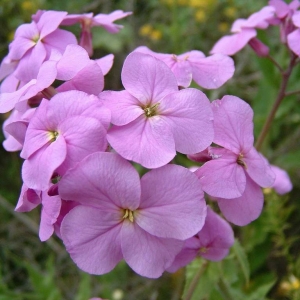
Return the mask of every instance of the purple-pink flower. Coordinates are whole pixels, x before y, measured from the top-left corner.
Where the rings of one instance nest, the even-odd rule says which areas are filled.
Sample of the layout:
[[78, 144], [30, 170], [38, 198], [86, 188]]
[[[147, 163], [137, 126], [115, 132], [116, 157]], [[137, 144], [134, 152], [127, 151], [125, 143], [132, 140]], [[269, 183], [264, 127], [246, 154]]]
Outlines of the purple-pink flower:
[[200, 51], [196, 51], [196, 50], [184, 53], [180, 55], [171, 54], [155, 53], [145, 46], [141, 46], [134, 51], [149, 54], [166, 63], [176, 77], [178, 86], [185, 87], [185, 88], [189, 87], [193, 79], [201, 87], [209, 89], [215, 89], [221, 86], [233, 76], [234, 70], [234, 63], [231, 58], [222, 54], [217, 54], [207, 57]]
[[180, 252], [185, 240], [193, 236], [203, 227], [206, 214], [206, 207], [199, 181], [195, 175], [186, 168], [176, 165], [168, 165], [148, 172], [140, 179], [138, 174], [131, 164], [115, 153], [98, 152], [90, 155], [65, 174], [59, 183], [59, 195], [66, 200], [73, 200], [81, 204], [70, 211], [65, 217], [61, 226], [61, 235], [67, 250], [78, 267], [91, 274], [103, 274], [112, 270], [120, 260], [124, 259], [133, 270], [144, 277], [158, 278], [171, 265], [176, 255]]
[[214, 118], [214, 128], [215, 134], [213, 142], [224, 148], [210, 148], [210, 152], [213, 159], [207, 162], [195, 172], [199, 178], [204, 191], [213, 197], [220, 199], [218, 203], [222, 212], [228, 220], [238, 225], [244, 225], [257, 218], [261, 211], [263, 204], [263, 195], [260, 187], [271, 187], [275, 179], [275, 175], [272, 171], [270, 166], [265, 158], [257, 152], [253, 145], [254, 140], [253, 133], [253, 112], [251, 108], [247, 103], [235, 96], [224, 96], [221, 100], [217, 100], [212, 103]]
[[253, 14], [247, 19], [237, 19], [234, 23], [231, 28], [232, 35], [222, 37], [214, 46], [210, 53], [214, 54], [221, 53], [227, 55], [234, 55], [243, 48], [249, 43], [259, 56], [263, 56], [268, 55], [269, 49], [260, 41], [256, 37], [257, 34], [256, 29], [266, 29], [269, 25], [268, 20], [274, 16], [275, 12], [275, 8], [271, 6], [266, 6], [259, 11]]
[[230, 225], [216, 213], [208, 206], [207, 209], [207, 214], [203, 228], [193, 237], [185, 241], [184, 247], [181, 251], [176, 257], [172, 264], [167, 271], [174, 272], [188, 264], [198, 256], [200, 256], [208, 260], [215, 261], [221, 260], [228, 255], [230, 247], [234, 244], [234, 233]]
[[76, 91], [70, 91], [55, 95], [50, 101], [44, 99], [35, 112], [27, 129], [23, 149], [20, 156], [25, 159], [22, 169], [22, 177], [24, 182], [29, 188], [39, 190], [44, 190], [48, 189], [50, 180], [54, 171], [61, 175], [69, 168], [89, 154], [99, 151], [105, 151], [107, 146], [106, 133], [110, 120], [110, 112], [103, 106], [101, 101], [97, 97], [88, 95], [82, 92]]
[[101, 93], [99, 97], [105, 101], [105, 105], [111, 110], [113, 127], [108, 131], [108, 141], [114, 150], [126, 159], [135, 161], [147, 168], [156, 168], [164, 165], [174, 158], [176, 151], [186, 154], [190, 154], [202, 151], [211, 144], [213, 136], [212, 113], [209, 100], [201, 91], [194, 89], [186, 89], [178, 91], [177, 81], [172, 72], [164, 63], [150, 55], [133, 52], [125, 60], [121, 75], [123, 84], [126, 90], [118, 92], [109, 91]]

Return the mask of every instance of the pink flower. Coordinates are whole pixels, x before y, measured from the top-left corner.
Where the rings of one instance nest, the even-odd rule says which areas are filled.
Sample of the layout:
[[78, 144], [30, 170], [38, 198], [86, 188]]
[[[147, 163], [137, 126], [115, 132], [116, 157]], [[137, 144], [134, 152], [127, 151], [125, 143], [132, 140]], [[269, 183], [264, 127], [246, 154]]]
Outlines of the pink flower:
[[65, 217], [61, 226], [61, 232], [64, 243], [74, 262], [84, 271], [93, 274], [103, 274], [111, 271], [120, 260], [124, 259], [132, 269], [140, 275], [152, 278], [157, 278], [169, 267], [183, 246], [184, 240], [190, 238], [203, 227], [206, 214], [206, 207], [199, 181], [193, 173], [179, 165], [169, 165], [148, 172], [140, 179], [137, 172], [130, 163], [114, 153], [99, 152], [88, 156], [75, 167], [67, 172], [59, 183], [59, 194], [63, 199], [76, 201], [81, 204], [70, 211]]
[[58, 27], [67, 14], [66, 12], [51, 11], [47, 11], [42, 14], [37, 22], [33, 21], [29, 24], [22, 24], [17, 30], [13, 41], [10, 45], [8, 57], [12, 60], [17, 60], [19, 62], [14, 73], [17, 78], [22, 81], [27, 82], [36, 77], [41, 66], [44, 61], [49, 59], [53, 52], [63, 53], [68, 44], [77, 44], [75, 36], [70, 32], [58, 28]]
[[300, 11], [296, 11], [298, 12], [295, 12], [292, 18], [293, 25], [297, 28], [296, 29], [288, 34], [287, 37], [287, 42], [290, 49], [298, 56], [300, 56], [300, 47], [299, 43], [300, 35]]
[[272, 18], [275, 12], [275, 8], [271, 6], [266, 6], [259, 11], [253, 14], [247, 19], [237, 19], [232, 26], [231, 31], [233, 34], [229, 36], [225, 36], [220, 39], [214, 46], [210, 53], [214, 54], [221, 53], [227, 55], [233, 55], [239, 51], [249, 43], [257, 53], [258, 55], [263, 56], [267, 55], [269, 50], [268, 47], [263, 44], [256, 37], [257, 34], [256, 29], [266, 29], [269, 25], [268, 20]]
[[122, 25], [114, 24], [115, 21], [124, 18], [133, 13], [129, 12], [124, 12], [120, 9], [109, 14], [99, 14], [94, 16], [93, 13], [68, 15], [63, 19], [62, 25], [72, 25], [80, 22], [81, 28], [81, 32], [79, 45], [80, 44], [88, 53], [91, 57], [93, 53], [92, 36], [91, 28], [98, 26], [105, 28], [108, 32], [113, 33], [117, 33], [123, 27]]
[[234, 244], [234, 233], [230, 225], [223, 219], [217, 214], [208, 206], [207, 209], [207, 214], [203, 228], [193, 237], [185, 241], [185, 246], [181, 251], [176, 257], [171, 266], [167, 271], [174, 272], [188, 264], [198, 256], [200, 256], [208, 260], [215, 261], [221, 260], [228, 255], [230, 247]]
[[119, 92], [103, 92], [98, 96], [105, 101], [105, 105], [112, 111], [112, 122], [114, 126], [108, 131], [108, 141], [115, 151], [125, 158], [141, 164], [147, 168], [155, 168], [165, 165], [176, 155], [176, 151], [187, 154], [202, 151], [211, 144], [213, 137], [212, 114], [209, 100], [203, 93], [195, 89], [187, 89], [178, 91], [177, 81], [170, 69], [162, 62], [152, 56], [137, 52], [133, 52], [126, 58], [122, 72], [122, 81], [126, 90]]
[[105, 151], [107, 146], [106, 133], [110, 120], [110, 113], [102, 104], [97, 97], [88, 95], [82, 92], [76, 91], [70, 91], [55, 95], [50, 101], [44, 99], [33, 116], [27, 129], [23, 149], [20, 156], [25, 159], [22, 169], [22, 175], [24, 183], [30, 188], [43, 191], [47, 189], [51, 178], [54, 171], [61, 175], [69, 168], [88, 155], [97, 151]]
[[185, 87], [185, 88], [190, 86], [192, 79], [200, 86], [207, 89], [215, 89], [221, 86], [234, 75], [234, 62], [230, 57], [220, 54], [215, 54], [211, 56], [207, 57], [200, 51], [191, 51], [180, 55], [156, 53], [144, 46], [140, 46], [134, 51], [149, 54], [164, 62], [172, 71], [176, 77], [178, 86]]
[[274, 184], [272, 186], [277, 193], [281, 195], [285, 194], [291, 191], [293, 187], [292, 183], [288, 174], [286, 171], [276, 166], [272, 165], [271, 164], [271, 169], [272, 169], [276, 176]]
[[[260, 154], [256, 150], [253, 145], [253, 112], [251, 108], [247, 103], [235, 96], [225, 96], [220, 100], [216, 100], [212, 104], [214, 115], [214, 128], [215, 132], [214, 143], [225, 148], [210, 148], [213, 159], [207, 162], [195, 172], [199, 178], [203, 188], [210, 196], [218, 198], [218, 203], [222, 212], [228, 220], [238, 225], [244, 225], [258, 217], [261, 211], [263, 203], [263, 196], [260, 187], [271, 187], [275, 179], [275, 175], [272, 171], [266, 159]], [[231, 199], [229, 200], [220, 200], [222, 199]]]

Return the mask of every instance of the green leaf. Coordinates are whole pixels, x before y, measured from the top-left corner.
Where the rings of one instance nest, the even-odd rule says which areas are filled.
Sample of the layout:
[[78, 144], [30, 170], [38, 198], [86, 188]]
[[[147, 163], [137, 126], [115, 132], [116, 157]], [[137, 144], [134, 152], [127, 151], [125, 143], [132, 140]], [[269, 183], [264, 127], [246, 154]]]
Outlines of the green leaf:
[[249, 264], [246, 253], [245, 252], [239, 241], [236, 239], [234, 244], [233, 247], [232, 247], [237, 259], [243, 273], [245, 278], [246, 283], [248, 286], [250, 275], [250, 269]]
[[275, 284], [276, 280], [273, 280], [265, 284], [260, 286], [246, 298], [249, 300], [261, 300], [265, 299], [265, 297], [270, 290], [273, 286]]

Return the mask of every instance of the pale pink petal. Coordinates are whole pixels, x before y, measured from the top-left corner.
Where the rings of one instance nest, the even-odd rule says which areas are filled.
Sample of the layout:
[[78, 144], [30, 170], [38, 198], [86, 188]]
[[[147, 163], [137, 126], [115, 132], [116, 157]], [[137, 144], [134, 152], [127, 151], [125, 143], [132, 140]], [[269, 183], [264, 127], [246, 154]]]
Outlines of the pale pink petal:
[[122, 25], [114, 24], [112, 23], [115, 21], [123, 18], [128, 16], [132, 14], [132, 12], [124, 12], [121, 10], [117, 10], [109, 14], [98, 14], [94, 16], [93, 21], [93, 26], [100, 26], [106, 29], [108, 32], [113, 33], [117, 33], [123, 27]]
[[186, 88], [190, 86], [192, 79], [192, 68], [190, 62], [187, 60], [180, 60], [176, 61], [176, 58], [172, 59], [174, 60], [173, 65], [170, 67], [175, 76], [176, 77], [178, 86], [181, 86]]
[[289, 8], [288, 4], [281, 0], [270, 0], [268, 4], [275, 8], [276, 15], [280, 18], [284, 18], [289, 12]]
[[200, 242], [198, 238], [197, 237], [193, 237], [185, 241], [185, 244], [183, 248], [173, 261], [171, 266], [167, 268], [167, 271], [173, 273], [177, 271], [179, 269], [187, 265], [197, 257], [198, 252], [200, 248]]
[[48, 35], [56, 30], [67, 14], [67, 12], [59, 11], [45, 11], [41, 16], [37, 24], [40, 34], [40, 39], [44, 38]]
[[214, 54], [214, 55], [204, 58], [196, 60], [189, 58], [190, 63], [191, 61], [193, 76], [193, 80], [199, 85], [204, 88], [209, 89], [215, 89], [221, 86], [232, 77], [235, 69], [234, 65], [234, 61], [229, 57], [221, 54]]
[[268, 19], [272, 18], [274, 16], [275, 12], [275, 8], [271, 6], [266, 6], [259, 10], [259, 11], [252, 14], [247, 20], [243, 26], [247, 28], [255, 28], [266, 29], [268, 26]]
[[211, 196], [216, 197], [220, 197], [228, 199], [233, 198], [240, 197], [243, 193], [245, 188], [246, 182], [245, 172], [242, 166], [238, 165], [236, 161], [238, 157], [233, 153], [223, 151], [225, 152], [221, 157], [207, 162], [196, 171], [195, 173], [200, 180], [203, 190]]
[[142, 192], [141, 199], [141, 203], [135, 217], [137, 224], [149, 233], [158, 237], [184, 240], [193, 236], [203, 227], [206, 215], [206, 205], [204, 200], [204, 196], [198, 177], [187, 169], [177, 165], [168, 165], [151, 171], [145, 174], [141, 180]]
[[122, 82], [125, 88], [128, 92], [139, 100], [142, 104], [147, 105], [158, 102], [165, 96], [173, 92], [178, 90], [177, 81], [171, 70], [162, 62], [152, 56], [138, 52], [133, 52], [126, 57], [122, 71]]
[[255, 148], [253, 148], [247, 153], [246, 153], [244, 158], [243, 159], [246, 165], [246, 171], [255, 183], [256, 182], [259, 186], [264, 187], [271, 187], [274, 183], [275, 179], [275, 175], [270, 166], [268, 162], [261, 154], [257, 152]]
[[253, 134], [253, 111], [249, 104], [237, 97], [233, 96], [225, 96], [220, 100], [213, 101], [212, 105], [214, 116], [214, 131], [215, 129], [214, 143], [224, 147], [232, 151], [237, 154], [244, 153], [250, 150], [253, 146], [254, 139]]
[[227, 220], [232, 223], [239, 226], [244, 226], [248, 224], [258, 218], [261, 213], [263, 206], [263, 194], [260, 187], [253, 181], [247, 175], [247, 181], [245, 190], [242, 196], [234, 199], [217, 199], [219, 207], [222, 213]]
[[71, 79], [82, 69], [90, 62], [90, 59], [88, 53], [81, 47], [78, 45], [72, 44], [67, 46], [62, 57], [58, 63], [57, 64], [57, 79], [66, 81]]
[[12, 60], [20, 60], [25, 54], [28, 50], [35, 46], [35, 44], [34, 39], [39, 38], [39, 31], [34, 22], [33, 22], [29, 24], [23, 24], [20, 26], [18, 28], [15, 35], [15, 39], [13, 41], [9, 46], [9, 52], [8, 57]]
[[27, 83], [28, 82], [32, 79], [37, 78], [40, 68], [46, 57], [46, 51], [44, 46], [42, 42], [38, 41], [36, 45], [22, 57], [14, 73], [16, 77], [18, 79]]
[[59, 182], [59, 193], [64, 200], [73, 200], [85, 205], [90, 205], [104, 209], [108, 209], [121, 213], [123, 208], [134, 210], [139, 206], [140, 200], [140, 182], [139, 175], [131, 164], [115, 153], [99, 152], [90, 155], [80, 162], [76, 167], [65, 174]]
[[[293, 23], [296, 27], [300, 27], [300, 11], [297, 11], [293, 14], [292, 19]], [[295, 1], [299, 3], [297, 4], [300, 5], [299, 1]]]
[[55, 169], [59, 167], [65, 159], [67, 153], [66, 148], [66, 144], [64, 138], [59, 135], [57, 139], [53, 142], [45, 145], [24, 161], [22, 169], [22, 177], [24, 182], [29, 188], [39, 190], [44, 190], [48, 189], [50, 180]]
[[64, 244], [71, 257], [80, 269], [91, 274], [101, 275], [111, 271], [122, 258], [120, 235], [121, 223], [119, 226], [119, 216], [112, 212], [102, 211], [91, 207], [81, 206], [81, 205], [72, 209], [65, 217], [61, 226], [61, 233]]
[[300, 42], [299, 44], [300, 36], [300, 29], [297, 29], [292, 32], [293, 33], [288, 34], [287, 39], [288, 45], [291, 50], [297, 55], [300, 56]]
[[[21, 84], [20, 80], [17, 79], [14, 74], [9, 74], [2, 82], [0, 88], [0, 93], [9, 93], [14, 92], [19, 88], [21, 88]], [[2, 80], [0, 77], [0, 81]]]
[[105, 107], [109, 108], [111, 112], [111, 122], [115, 125], [121, 126], [129, 123], [137, 119], [140, 115], [144, 114], [144, 110], [143, 110], [139, 101], [125, 90], [120, 92], [110, 91], [105, 91], [99, 94], [99, 98], [104, 101]]
[[40, 192], [32, 189], [30, 189], [24, 184], [23, 183], [21, 190], [20, 196], [19, 197], [18, 202], [16, 206], [15, 211], [20, 212], [27, 212], [32, 210], [38, 206], [41, 202]]
[[68, 14], [64, 19], [61, 24], [61, 25], [66, 26], [75, 25], [73, 24], [79, 23], [83, 21], [92, 20], [93, 16], [93, 13], [85, 13], [83, 14]]
[[59, 196], [55, 196], [49, 197], [47, 191], [42, 193], [42, 207], [40, 224], [39, 231], [39, 237], [41, 241], [45, 241], [49, 239], [52, 235], [54, 231], [54, 225], [57, 220], [57, 218], [59, 214], [61, 206], [61, 200]]
[[58, 132], [63, 135], [67, 145], [67, 156], [65, 160], [62, 164], [57, 171], [59, 174], [63, 174], [68, 169], [75, 166], [75, 164], [90, 154], [101, 151], [105, 151], [107, 147], [106, 130], [98, 120], [94, 118], [90, 118], [82, 116], [75, 116], [67, 119], [58, 126]]
[[25, 136], [28, 125], [28, 123], [21, 121], [16, 121], [18, 122], [13, 122], [5, 126], [4, 126], [3, 130], [12, 136], [21, 146], [21, 147], [19, 150], [23, 147], [22, 146], [24, 143]]
[[78, 44], [76, 38], [74, 34], [68, 31], [60, 29], [58, 29], [52, 33], [46, 36], [43, 40], [43, 42], [48, 52], [49, 55], [52, 49], [53, 48], [58, 50], [62, 53], [65, 51], [66, 47], [70, 44]]
[[163, 98], [159, 103], [159, 114], [172, 130], [175, 141], [175, 147], [178, 152], [186, 154], [191, 154], [199, 152], [208, 147], [212, 142], [214, 133], [212, 120], [213, 116], [211, 106], [209, 101], [205, 94], [196, 89], [185, 89], [180, 91], [170, 94]]
[[[228, 255], [230, 247], [234, 244], [234, 233], [230, 225], [209, 207], [207, 209], [207, 216], [204, 225], [202, 229], [197, 235], [199, 239], [200, 245], [198, 254], [207, 260], [216, 261], [222, 260], [226, 256]], [[233, 201], [231, 200], [223, 200], [226, 201]]]
[[99, 98], [93, 95], [89, 95], [81, 91], [68, 91], [66, 92], [59, 93], [53, 97], [49, 103], [50, 107], [47, 112], [47, 116], [48, 122], [51, 122], [52, 126], [56, 126], [67, 118], [75, 116], [83, 116], [92, 117], [98, 119], [107, 130], [109, 128], [111, 115], [109, 109], [107, 109], [99, 99]]
[[292, 183], [288, 174], [286, 171], [276, 166], [272, 165], [271, 164], [271, 168], [273, 172], [274, 172], [276, 176], [275, 181], [272, 187], [273, 188], [274, 188], [277, 193], [281, 195], [285, 194], [291, 191], [293, 187]]
[[105, 75], [109, 72], [112, 67], [114, 60], [114, 56], [113, 54], [109, 54], [99, 59], [97, 59], [95, 60], [97, 64], [98, 64], [102, 71], [103, 75]]
[[135, 223], [131, 223], [130, 221], [124, 221], [123, 224], [121, 234], [122, 239], [121, 242], [122, 252], [125, 260], [134, 271], [140, 275], [150, 278], [159, 278], [165, 270], [169, 267], [181, 249], [184, 243], [181, 241], [173, 239], [165, 239], [156, 237], [146, 232]]
[[25, 138], [24, 145], [23, 149], [20, 155], [22, 158], [27, 159], [43, 146], [50, 142], [52, 138], [50, 132], [56, 130], [51, 125], [45, 116], [49, 106], [49, 100], [43, 100], [33, 116], [28, 127]]
[[235, 54], [247, 45], [247, 44], [250, 40], [251, 39], [256, 36], [256, 30], [254, 29], [243, 29], [242, 32], [237, 33], [229, 36], [225, 36], [220, 39], [214, 46], [212, 50], [210, 52], [211, 54], [215, 54], [220, 53], [226, 55], [233, 55]]
[[171, 128], [169, 126], [160, 116], [155, 116], [148, 118], [144, 115], [142, 115], [132, 122], [126, 125], [118, 127], [119, 126], [114, 126], [109, 130], [107, 135], [108, 141], [115, 151], [128, 160], [134, 161], [142, 165], [147, 168], [156, 168], [164, 165], [171, 161], [176, 154], [174, 139]]

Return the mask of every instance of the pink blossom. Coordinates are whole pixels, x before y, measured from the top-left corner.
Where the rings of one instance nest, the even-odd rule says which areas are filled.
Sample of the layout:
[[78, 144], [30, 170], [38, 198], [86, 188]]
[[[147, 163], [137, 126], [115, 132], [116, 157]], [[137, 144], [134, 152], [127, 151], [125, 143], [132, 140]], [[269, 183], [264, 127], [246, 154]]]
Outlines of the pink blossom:
[[108, 141], [115, 151], [125, 158], [139, 163], [148, 168], [156, 168], [166, 164], [176, 155], [176, 151], [187, 154], [199, 152], [209, 146], [213, 138], [212, 113], [209, 100], [202, 92], [195, 89], [187, 89], [178, 91], [177, 81], [170, 69], [162, 62], [152, 56], [137, 52], [133, 52], [126, 59], [122, 71], [122, 81], [126, 90], [119, 92], [105, 91], [98, 96], [105, 101], [105, 105], [112, 111], [112, 122], [114, 126], [108, 131]]
[[231, 31], [233, 34], [229, 36], [225, 36], [220, 39], [214, 46], [210, 53], [214, 54], [221, 53], [227, 55], [233, 55], [239, 51], [249, 43], [257, 53], [258, 55], [263, 56], [267, 55], [269, 50], [262, 42], [258, 41], [256, 37], [257, 34], [256, 29], [266, 29], [269, 25], [268, 20], [272, 18], [275, 12], [275, 8], [271, 6], [266, 6], [259, 11], [253, 14], [247, 19], [237, 19], [232, 26]]
[[133, 13], [129, 12], [124, 12], [120, 9], [109, 14], [98, 14], [94, 16], [93, 13], [79, 14], [74, 14], [68, 15], [63, 19], [62, 25], [72, 25], [80, 22], [81, 28], [80, 41], [79, 43], [88, 53], [91, 57], [93, 53], [92, 36], [91, 28], [98, 26], [105, 28], [108, 32], [113, 33], [117, 33], [123, 27], [122, 25], [114, 24], [115, 21], [124, 18]]
[[260, 154], [256, 150], [253, 145], [253, 112], [251, 108], [247, 103], [235, 96], [224, 96], [221, 100], [217, 100], [212, 103], [214, 115], [214, 128], [215, 132], [214, 143], [225, 148], [210, 148], [213, 159], [207, 162], [196, 171], [202, 185], [204, 191], [213, 197], [220, 198], [219, 205], [222, 212], [228, 220], [238, 225], [245, 225], [258, 217], [261, 211], [263, 203], [263, 196], [260, 187], [271, 187], [275, 179], [275, 175], [271, 169], [266, 159]]
[[207, 57], [200, 51], [191, 51], [180, 55], [156, 53], [144, 46], [140, 46], [135, 51], [149, 54], [164, 62], [172, 71], [176, 77], [178, 86], [189, 87], [191, 83], [192, 79], [199, 85], [204, 88], [211, 89], [215, 89], [221, 86], [234, 75], [234, 62], [230, 57], [220, 54], [215, 54], [211, 56]]
[[66, 12], [51, 11], [47, 11], [42, 14], [37, 22], [33, 21], [29, 24], [23, 24], [16, 30], [14, 41], [10, 44], [8, 57], [13, 61], [15, 60], [19, 61], [14, 73], [17, 78], [22, 81], [27, 82], [36, 77], [41, 66], [44, 61], [49, 59], [53, 52], [63, 53], [68, 44], [77, 44], [75, 36], [70, 32], [57, 28], [61, 23], [67, 14]]
[[63, 199], [76, 201], [81, 204], [70, 211], [65, 217], [61, 226], [61, 232], [64, 243], [72, 258], [79, 268], [91, 274], [103, 274], [111, 271], [120, 260], [124, 259], [133, 270], [143, 276], [154, 278], [161, 276], [162, 272], [171, 265], [175, 257], [180, 251], [185, 240], [193, 236], [203, 227], [206, 214], [206, 207], [199, 181], [193, 173], [179, 165], [168, 165], [148, 172], [140, 179], [137, 172], [130, 163], [115, 153], [98, 152], [90, 155], [65, 174], [59, 183], [59, 194]]
[[272, 186], [277, 193], [281, 195], [285, 194], [291, 191], [293, 187], [292, 183], [288, 174], [286, 171], [276, 166], [272, 165], [271, 164], [271, 168], [275, 174], [276, 175], [274, 184]]
[[293, 29], [296, 29], [289, 33], [289, 31], [287, 37], [287, 42], [290, 49], [298, 56], [300, 56], [300, 47], [299, 43], [300, 35], [300, 11], [296, 11], [298, 12], [295, 12], [292, 18], [293, 25], [294, 25]]
[[105, 151], [107, 146], [106, 137], [106, 131], [109, 125], [110, 117], [110, 112], [105, 108], [97, 97], [88, 95], [82, 92], [76, 91], [70, 91], [55, 95], [50, 101], [44, 99], [33, 116], [27, 129], [23, 149], [20, 156], [25, 159], [22, 169], [22, 177], [24, 182], [29, 188], [43, 191], [47, 189], [54, 170], [63, 175], [65, 171], [89, 154], [98, 151]]
[[208, 206], [207, 209], [207, 214], [203, 228], [193, 237], [185, 241], [185, 246], [181, 251], [176, 257], [172, 264], [167, 271], [171, 272], [175, 272], [180, 268], [185, 266], [193, 260], [198, 256], [200, 256], [208, 260], [215, 261], [221, 260], [228, 255], [230, 247], [234, 244], [234, 233], [230, 225], [223, 219], [217, 214]]

